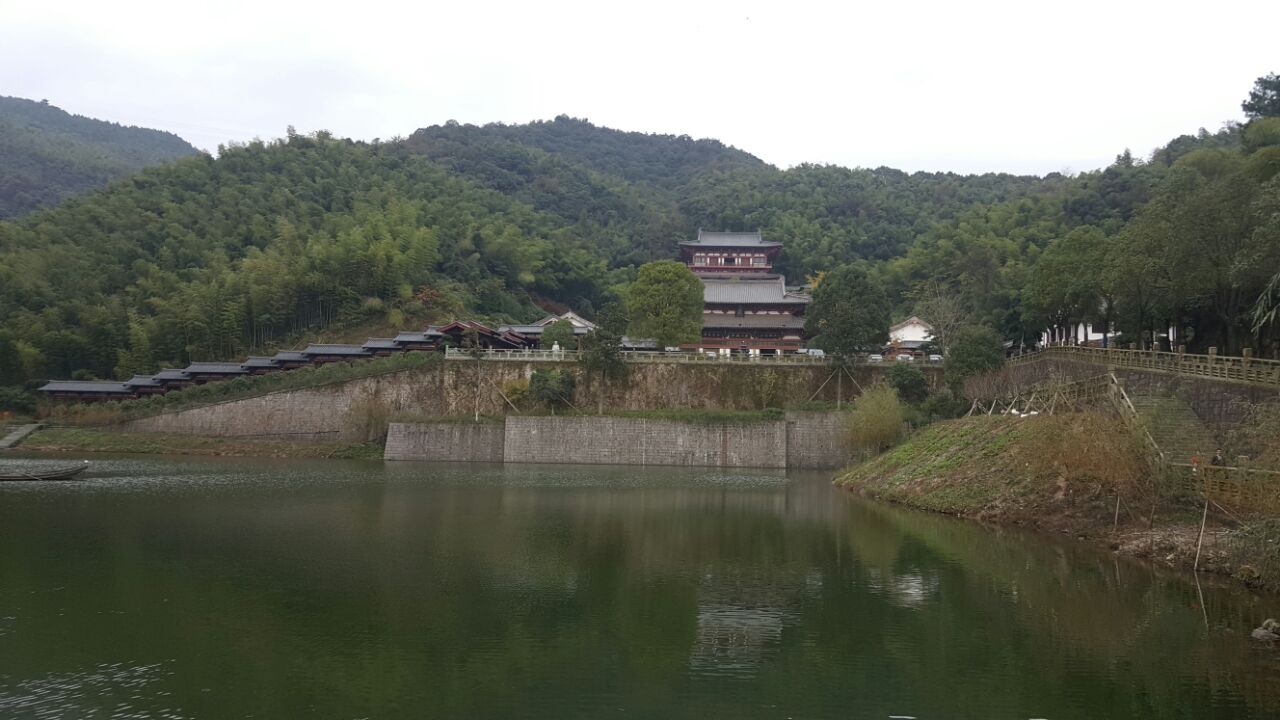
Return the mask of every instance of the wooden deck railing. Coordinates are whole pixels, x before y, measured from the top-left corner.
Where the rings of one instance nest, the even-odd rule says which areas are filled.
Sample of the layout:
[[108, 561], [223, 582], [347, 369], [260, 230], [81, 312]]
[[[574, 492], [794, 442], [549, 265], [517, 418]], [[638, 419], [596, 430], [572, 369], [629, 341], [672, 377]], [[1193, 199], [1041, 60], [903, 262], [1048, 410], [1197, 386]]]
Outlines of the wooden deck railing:
[[1057, 346], [1011, 358], [1010, 363], [1014, 365], [1054, 359], [1066, 359], [1116, 367], [1138, 368], [1181, 375], [1197, 376], [1268, 385], [1280, 386], [1280, 361], [1247, 357], [1165, 352], [1079, 346]]
[[1280, 510], [1280, 472], [1246, 467], [1202, 465], [1197, 466], [1187, 463], [1166, 463], [1167, 475], [1171, 481], [1192, 492], [1206, 492], [1210, 498], [1236, 506], [1259, 510]]

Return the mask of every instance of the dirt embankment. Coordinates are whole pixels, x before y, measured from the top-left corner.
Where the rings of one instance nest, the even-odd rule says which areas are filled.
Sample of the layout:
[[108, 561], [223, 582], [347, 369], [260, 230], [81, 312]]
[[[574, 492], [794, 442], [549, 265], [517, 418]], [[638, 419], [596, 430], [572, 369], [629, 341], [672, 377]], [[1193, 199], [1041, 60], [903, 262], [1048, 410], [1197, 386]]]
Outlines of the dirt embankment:
[[[920, 430], [894, 448], [849, 469], [836, 484], [871, 497], [996, 524], [1019, 525], [1074, 536], [1108, 546], [1114, 551], [1189, 570], [1195, 562], [1204, 496], [1177, 491], [1156, 479], [1139, 442], [1120, 420], [1094, 412], [1052, 416], [1018, 417], [974, 417], [939, 423]], [[1201, 570], [1231, 575], [1252, 584], [1280, 591], [1280, 520], [1247, 515], [1237, 508], [1212, 506], [1198, 560]]]

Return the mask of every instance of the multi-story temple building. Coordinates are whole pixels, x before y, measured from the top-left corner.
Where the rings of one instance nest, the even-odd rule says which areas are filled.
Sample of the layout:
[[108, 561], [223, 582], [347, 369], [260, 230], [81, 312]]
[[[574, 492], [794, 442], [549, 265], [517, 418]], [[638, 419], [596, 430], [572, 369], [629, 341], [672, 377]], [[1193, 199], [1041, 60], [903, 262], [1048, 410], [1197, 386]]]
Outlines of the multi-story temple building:
[[707, 232], [700, 230], [695, 241], [680, 243], [682, 261], [702, 280], [704, 287], [704, 305], [702, 339], [699, 344], [685, 347], [723, 352], [744, 351], [753, 354], [775, 354], [794, 351], [802, 347], [805, 309], [811, 300], [809, 296], [787, 288], [784, 276], [772, 272], [773, 265], [782, 247], [782, 243], [763, 240], [761, 232]]

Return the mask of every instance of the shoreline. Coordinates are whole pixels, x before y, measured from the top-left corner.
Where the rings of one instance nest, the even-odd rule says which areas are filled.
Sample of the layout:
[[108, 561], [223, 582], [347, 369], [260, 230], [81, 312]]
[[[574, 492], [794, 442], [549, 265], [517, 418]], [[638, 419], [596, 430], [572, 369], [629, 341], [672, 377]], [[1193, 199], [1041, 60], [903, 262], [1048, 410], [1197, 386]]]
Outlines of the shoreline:
[[61, 453], [109, 453], [282, 458], [382, 459], [382, 443], [362, 443], [331, 441], [303, 441], [279, 439], [208, 437], [152, 433], [136, 433], [76, 428], [51, 428], [35, 433], [15, 451], [46, 454]]
[[[1201, 541], [1201, 526], [1204, 498], [1172, 491], [1155, 480], [1127, 433], [1109, 425], [1107, 417], [1049, 416], [1030, 421], [984, 417], [947, 421], [920, 429], [897, 446], [845, 469], [833, 479], [833, 485], [874, 500], [953, 516], [993, 526], [1021, 528], [1051, 535], [1067, 535], [1113, 553], [1178, 571], [1205, 572], [1253, 589], [1280, 594], [1280, 521], [1212, 507]], [[1081, 447], [1095, 456], [1082, 460]]]

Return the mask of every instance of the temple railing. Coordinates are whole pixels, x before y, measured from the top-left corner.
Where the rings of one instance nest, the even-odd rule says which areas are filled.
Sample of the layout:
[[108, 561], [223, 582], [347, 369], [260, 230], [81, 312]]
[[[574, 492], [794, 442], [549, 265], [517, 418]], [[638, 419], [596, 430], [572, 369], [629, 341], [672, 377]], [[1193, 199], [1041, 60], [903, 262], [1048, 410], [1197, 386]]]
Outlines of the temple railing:
[[[828, 365], [838, 361], [831, 356], [818, 356], [796, 353], [754, 355], [738, 353], [728, 355], [709, 351], [622, 351], [621, 356], [624, 361], [632, 363], [675, 363], [709, 365], [725, 364], [744, 365]], [[581, 353], [571, 350], [523, 349], [502, 350], [498, 349], [473, 350], [464, 348], [448, 347], [445, 352], [446, 360], [469, 360], [527, 362], [578, 362]], [[897, 361], [888, 358], [873, 363], [866, 358], [852, 359], [852, 364], [875, 366], [893, 365]], [[914, 359], [910, 364], [919, 366], [941, 367], [943, 362]]]
[[[652, 351], [624, 351], [620, 354], [624, 361], [632, 363], [679, 363], [713, 365], [720, 364], [751, 365], [767, 364], [772, 365], [825, 365], [833, 361], [829, 357], [800, 354], [755, 355], [739, 354], [728, 355], [691, 351], [674, 352]], [[525, 349], [503, 350], [495, 349], [473, 350], [451, 347], [446, 349], [446, 360], [467, 360], [529, 362], [578, 362], [582, 354], [572, 350]]]
[[1136, 368], [1181, 375], [1196, 376], [1267, 385], [1280, 386], [1280, 361], [1242, 356], [1225, 356], [1214, 354], [1199, 354], [1089, 347], [1085, 346], [1059, 346], [1018, 356], [1010, 360], [1011, 366], [1047, 360], [1070, 360], [1114, 367]]

